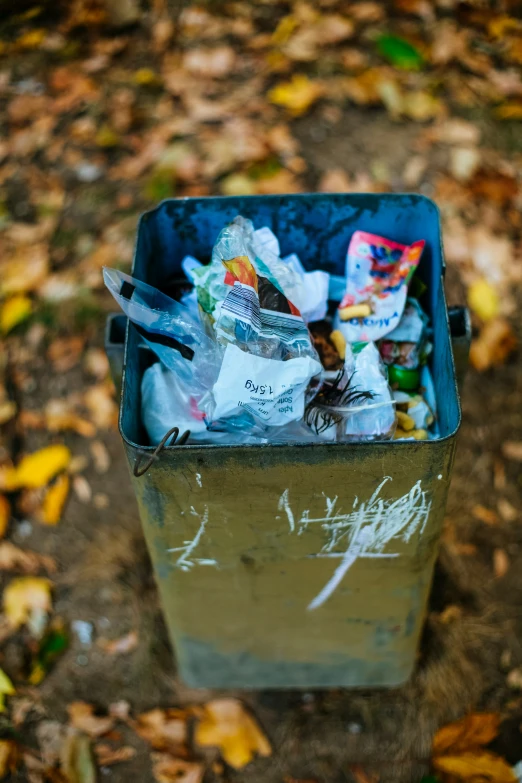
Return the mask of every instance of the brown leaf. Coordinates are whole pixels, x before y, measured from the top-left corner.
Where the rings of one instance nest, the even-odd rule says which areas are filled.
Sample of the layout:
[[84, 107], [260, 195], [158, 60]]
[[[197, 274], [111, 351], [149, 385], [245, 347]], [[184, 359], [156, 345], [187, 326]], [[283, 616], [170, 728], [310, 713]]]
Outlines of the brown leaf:
[[489, 525], [496, 525], [499, 523], [499, 519], [497, 515], [493, 510], [489, 509], [484, 506], [480, 504], [475, 504], [472, 509], [472, 514], [476, 519]]
[[109, 470], [111, 464], [110, 455], [105, 445], [102, 441], [97, 440], [90, 442], [90, 449], [93, 459], [96, 472], [103, 474]]
[[437, 772], [454, 776], [459, 781], [481, 781], [481, 783], [517, 783], [517, 778], [512, 769], [505, 760], [493, 753], [481, 749], [477, 749], [457, 755], [439, 756], [434, 757], [432, 761], [434, 767]]
[[493, 366], [498, 366], [503, 364], [515, 350], [518, 344], [510, 325], [504, 318], [495, 318], [485, 324], [478, 338], [473, 340], [470, 351], [470, 360], [475, 369], [482, 372]]
[[348, 175], [344, 169], [338, 168], [334, 169], [330, 169], [323, 174], [318, 185], [318, 192], [335, 193], [347, 193], [352, 192], [353, 186]]
[[67, 710], [70, 720], [72, 726], [77, 729], [92, 737], [98, 737], [108, 733], [113, 728], [114, 722], [113, 718], [109, 716], [95, 716], [93, 705], [81, 701], [77, 701], [67, 705]]
[[349, 766], [350, 771], [356, 782], [357, 783], [379, 783], [380, 776], [374, 773], [369, 773], [364, 769], [362, 765], [356, 764]]
[[522, 441], [505, 441], [502, 445], [502, 453], [504, 457], [510, 460], [518, 462], [522, 462]]
[[205, 769], [203, 764], [196, 762], [190, 762], [175, 758], [167, 754], [154, 753], [152, 756], [152, 767], [153, 775], [157, 783], [201, 783]]
[[96, 428], [91, 422], [81, 417], [74, 411], [74, 407], [72, 403], [66, 399], [57, 399], [53, 400], [49, 400], [45, 408], [45, 425], [50, 432], [61, 432], [70, 430], [76, 432], [83, 437], [92, 438], [96, 433]]
[[499, 498], [497, 505], [498, 510], [503, 520], [508, 523], [512, 523], [518, 518], [519, 514], [518, 510], [507, 500], [504, 498]]
[[109, 714], [114, 718], [123, 722], [127, 722], [129, 718], [130, 708], [130, 703], [124, 700], [119, 701], [109, 705]]
[[223, 45], [215, 48], [192, 48], [185, 52], [182, 61], [183, 68], [190, 73], [202, 78], [222, 78], [231, 73], [235, 66], [236, 62], [236, 58], [235, 53], [232, 47]]
[[138, 646], [139, 641], [137, 631], [132, 631], [118, 639], [109, 641], [105, 639], [99, 639], [98, 642], [99, 646], [109, 655], [116, 655], [127, 654], [134, 651]]
[[509, 687], [518, 690], [522, 690], [522, 667], [511, 670], [506, 678], [506, 682]]
[[59, 338], [54, 340], [48, 348], [47, 356], [53, 365], [53, 369], [58, 373], [66, 372], [79, 363], [84, 348], [85, 340], [80, 335], [68, 338]]
[[0, 538], [4, 537], [7, 530], [8, 525], [10, 518], [11, 513], [11, 509], [9, 501], [4, 495], [0, 494]]
[[465, 752], [472, 748], [488, 744], [497, 737], [499, 731], [500, 717], [497, 713], [477, 713], [470, 714], [459, 720], [442, 727], [437, 732], [433, 741], [432, 752], [433, 756], [441, 756], [450, 752], [455, 755]]
[[500, 206], [504, 206], [513, 200], [517, 195], [519, 191], [518, 184], [516, 178], [497, 172], [488, 172], [485, 171], [477, 173], [470, 184], [475, 196], [490, 202], [494, 202]]
[[272, 194], [295, 193], [302, 192], [303, 188], [295, 176], [289, 170], [282, 169], [274, 175], [269, 177], [264, 177], [257, 180], [256, 185], [257, 194]]
[[56, 562], [52, 557], [27, 550], [23, 550], [17, 547], [11, 541], [0, 541], [0, 571], [20, 571], [27, 574], [37, 574], [41, 569], [45, 570], [49, 573], [55, 573], [57, 569]]
[[114, 390], [111, 382], [107, 383], [102, 383], [88, 388], [84, 395], [84, 402], [89, 411], [93, 421], [97, 428], [102, 429], [115, 429], [117, 426], [118, 412], [118, 408], [114, 400]]
[[509, 569], [510, 563], [507, 553], [502, 549], [498, 548], [493, 551], [493, 569], [495, 576], [495, 578], [499, 579], [504, 577]]
[[155, 749], [175, 754], [186, 755], [187, 729], [187, 714], [184, 710], [172, 708], [164, 710], [157, 708], [138, 716], [134, 727], [136, 732]]
[[0, 740], [0, 779], [4, 779], [10, 773], [15, 774], [19, 761], [19, 752], [16, 743], [12, 740], [2, 739], [4, 740]]
[[34, 290], [45, 280], [49, 270], [49, 252], [46, 244], [36, 244], [28, 247], [20, 246], [12, 257], [0, 263], [0, 290], [3, 295], [29, 292]]
[[68, 783], [96, 783], [96, 772], [93, 759], [90, 738], [84, 734], [78, 733], [73, 729], [69, 727], [60, 754], [61, 768], [66, 777]]
[[215, 746], [219, 747], [224, 760], [234, 768], [239, 769], [247, 765], [257, 753], [262, 756], [270, 756], [272, 752], [271, 745], [255, 720], [246, 710], [239, 700], [232, 698], [223, 698], [208, 702], [203, 706], [201, 718], [195, 730], [195, 743], [204, 746]]
[[136, 749], [130, 746], [124, 746], [117, 748], [113, 748], [109, 745], [104, 743], [98, 743], [95, 747], [95, 755], [100, 766], [108, 767], [114, 764], [128, 761], [134, 757], [137, 753]]

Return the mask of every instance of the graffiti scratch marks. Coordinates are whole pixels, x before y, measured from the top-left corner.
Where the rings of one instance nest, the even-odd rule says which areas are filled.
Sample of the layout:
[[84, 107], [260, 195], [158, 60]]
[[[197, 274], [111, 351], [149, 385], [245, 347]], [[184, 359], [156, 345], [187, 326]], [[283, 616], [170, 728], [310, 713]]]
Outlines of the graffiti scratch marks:
[[171, 548], [166, 551], [171, 552], [181, 552], [180, 556], [176, 560], [175, 565], [184, 571], [189, 571], [195, 565], [218, 566], [217, 561], [213, 559], [196, 558], [192, 556], [200, 542], [208, 522], [209, 514], [208, 506], [204, 505], [204, 514], [200, 514], [191, 506], [191, 514], [200, 519], [200, 525], [193, 539], [189, 541], [185, 541], [182, 547]]

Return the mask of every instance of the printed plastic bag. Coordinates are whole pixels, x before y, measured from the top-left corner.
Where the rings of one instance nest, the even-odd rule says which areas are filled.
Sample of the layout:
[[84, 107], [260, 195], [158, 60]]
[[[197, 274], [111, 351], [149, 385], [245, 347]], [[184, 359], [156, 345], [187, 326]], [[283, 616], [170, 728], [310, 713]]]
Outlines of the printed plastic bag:
[[172, 427], [177, 426], [181, 433], [190, 430], [189, 443], [237, 444], [262, 443], [267, 441], [261, 438], [252, 436], [247, 433], [211, 432], [207, 430], [204, 414], [198, 407], [198, 401], [191, 395], [187, 387], [178, 377], [159, 362], [154, 362], [143, 374], [141, 386], [141, 417], [152, 445], [157, 445]]
[[404, 309], [407, 295], [407, 286], [419, 262], [425, 242], [421, 240], [410, 245], [403, 245], [379, 236], [356, 230], [348, 247], [346, 266], [346, 292], [337, 312], [336, 319], [336, 328], [340, 329], [348, 342], [375, 341], [392, 331], [398, 325]]
[[429, 320], [416, 299], [408, 298], [403, 314], [397, 327], [379, 342], [379, 349], [385, 365], [394, 364], [409, 369], [417, 369], [426, 358], [430, 347], [426, 341]]

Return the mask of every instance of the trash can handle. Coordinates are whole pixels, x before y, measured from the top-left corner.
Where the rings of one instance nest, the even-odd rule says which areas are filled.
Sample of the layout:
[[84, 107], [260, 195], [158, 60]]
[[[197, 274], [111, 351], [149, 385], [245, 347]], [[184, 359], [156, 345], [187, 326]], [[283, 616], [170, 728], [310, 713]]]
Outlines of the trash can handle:
[[190, 430], [187, 430], [179, 437], [180, 430], [176, 425], [166, 433], [146, 462], [142, 466], [142, 457], [145, 456], [143, 452], [139, 453], [134, 465], [133, 471], [134, 477], [141, 477], [147, 472], [153, 463], [159, 456], [162, 450], [166, 448], [166, 443], [172, 435], [173, 439], [170, 445], [174, 445], [177, 441], [178, 446], [184, 445], [190, 436]]
[[464, 306], [450, 306], [448, 309], [449, 325], [455, 365], [457, 385], [460, 391], [463, 385], [468, 363], [469, 352], [471, 341], [471, 323], [470, 314], [468, 308]]

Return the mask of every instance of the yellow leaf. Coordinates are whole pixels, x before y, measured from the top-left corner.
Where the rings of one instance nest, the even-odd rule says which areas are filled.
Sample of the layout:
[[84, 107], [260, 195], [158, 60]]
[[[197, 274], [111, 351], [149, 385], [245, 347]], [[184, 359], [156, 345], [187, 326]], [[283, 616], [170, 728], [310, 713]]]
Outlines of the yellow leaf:
[[0, 667], [0, 712], [5, 711], [5, 696], [15, 694], [15, 689], [10, 679]]
[[453, 756], [436, 756], [432, 761], [434, 767], [437, 772], [446, 773], [461, 781], [481, 781], [481, 783], [518, 783], [518, 779], [511, 768], [505, 760], [493, 753], [480, 749]]
[[312, 81], [305, 75], [296, 74], [292, 77], [291, 81], [280, 83], [270, 90], [268, 94], [268, 98], [272, 103], [283, 106], [294, 116], [298, 116], [304, 114], [315, 101], [323, 94], [324, 90], [323, 86], [317, 82]]
[[499, 309], [499, 298], [496, 289], [486, 280], [482, 278], [472, 283], [468, 290], [468, 304], [472, 311], [483, 321], [489, 321], [498, 315]]
[[280, 46], [286, 43], [298, 25], [298, 21], [294, 15], [287, 15], [280, 20], [271, 38], [272, 44], [276, 46]]
[[57, 444], [46, 447], [23, 458], [15, 470], [14, 484], [18, 487], [37, 488], [44, 487], [57, 474], [66, 469], [71, 459], [71, 454], [69, 449], [65, 446], [61, 444]]
[[18, 761], [18, 757], [17, 748], [13, 740], [0, 740], [0, 779], [3, 779], [9, 772], [14, 772], [16, 769]]
[[248, 764], [257, 752], [260, 756], [270, 756], [272, 751], [270, 744], [258, 725], [245, 709], [240, 701], [233, 698], [225, 698], [211, 701], [204, 705], [202, 717], [196, 728], [195, 737], [196, 743], [203, 746], [216, 746], [220, 748], [224, 760], [232, 767], [239, 769]]
[[118, 146], [120, 143], [120, 137], [109, 125], [103, 124], [99, 129], [94, 140], [98, 146], [105, 148], [112, 148]]
[[496, 108], [494, 113], [499, 119], [506, 120], [518, 120], [522, 119], [522, 101], [509, 101]]
[[480, 373], [494, 366], [498, 366], [503, 364], [517, 347], [517, 340], [508, 321], [499, 317], [487, 322], [476, 339], [472, 341], [470, 352], [470, 362]]
[[134, 72], [133, 77], [133, 81], [137, 84], [141, 86], [158, 86], [162, 84], [162, 80], [155, 71], [150, 68], [140, 68]]
[[42, 523], [49, 525], [56, 525], [60, 520], [64, 505], [68, 496], [70, 483], [68, 475], [64, 473], [58, 476], [53, 485], [48, 488], [43, 501], [42, 514]]
[[453, 754], [466, 751], [473, 747], [489, 744], [498, 735], [500, 720], [500, 716], [495, 713], [480, 713], [476, 714], [470, 714], [459, 720], [442, 727], [436, 734], [433, 741], [432, 752], [435, 757], [444, 754], [449, 751]]
[[45, 577], [19, 577], [11, 581], [4, 590], [3, 601], [4, 611], [10, 625], [15, 629], [26, 623], [30, 625], [32, 630], [36, 630], [36, 625], [41, 630], [41, 621], [51, 610], [51, 582]]
[[0, 313], [0, 329], [4, 335], [11, 331], [17, 325], [28, 318], [32, 312], [32, 303], [30, 299], [23, 295], [18, 295], [10, 298], [3, 304]]
[[9, 501], [4, 495], [0, 495], [0, 538], [3, 538], [6, 532], [8, 525], [10, 517], [11, 510]]
[[46, 33], [45, 29], [36, 29], [25, 33], [18, 38], [15, 43], [17, 47], [25, 49], [35, 49], [39, 47], [46, 37]]

